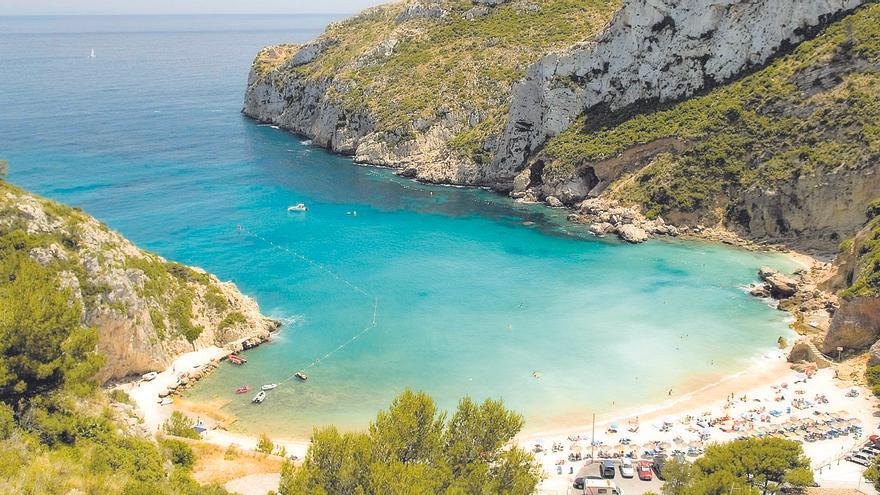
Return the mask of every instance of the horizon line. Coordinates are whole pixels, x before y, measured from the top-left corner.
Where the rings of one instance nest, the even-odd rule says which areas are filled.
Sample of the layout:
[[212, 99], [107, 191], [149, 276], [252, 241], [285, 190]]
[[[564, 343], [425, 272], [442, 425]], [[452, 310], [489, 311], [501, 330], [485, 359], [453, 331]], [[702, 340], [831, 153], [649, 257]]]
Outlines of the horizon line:
[[0, 17], [87, 17], [121, 17], [125, 16], [134, 17], [151, 17], [174, 16], [204, 16], [208, 15], [223, 16], [263, 16], [267, 15], [304, 16], [345, 15], [353, 15], [357, 12], [251, 12], [247, 13], [243, 12], [221, 12], [217, 13], [197, 12], [185, 12], [181, 13], [109, 13], [105, 14], [93, 13], [46, 13], [24, 14], [6, 14], [0, 13]]

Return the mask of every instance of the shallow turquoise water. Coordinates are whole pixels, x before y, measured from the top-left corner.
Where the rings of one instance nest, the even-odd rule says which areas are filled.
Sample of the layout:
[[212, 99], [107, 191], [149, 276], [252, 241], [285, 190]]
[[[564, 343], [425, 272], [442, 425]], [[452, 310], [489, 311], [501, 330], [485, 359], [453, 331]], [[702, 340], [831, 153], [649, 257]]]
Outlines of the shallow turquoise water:
[[[11, 162], [10, 180], [44, 195], [84, 208], [139, 244], [172, 259], [204, 267], [256, 297], [267, 314], [292, 320], [275, 341], [249, 353], [245, 367], [225, 366], [195, 389], [192, 399], [228, 402], [223, 409], [240, 417], [237, 428], [303, 437], [316, 425], [334, 423], [347, 428], [362, 427], [404, 387], [425, 389], [448, 408], [462, 395], [501, 398], [528, 417], [530, 429], [591, 411], [608, 412], [661, 399], [698, 375], [715, 375], [743, 368], [787, 331], [784, 315], [747, 296], [739, 287], [753, 280], [761, 263], [791, 269], [786, 259], [700, 243], [654, 242], [637, 247], [592, 238], [579, 227], [565, 223], [563, 212], [516, 204], [486, 191], [418, 185], [307, 146], [296, 137], [245, 119], [238, 113], [250, 58], [265, 43], [313, 38], [330, 17], [0, 18], [0, 98], [0, 154]], [[350, 339], [372, 321], [375, 299], [377, 326], [311, 370], [308, 383], [287, 382], [259, 408], [231, 392], [235, 387], [279, 381]], [[236, 229], [240, 225], [327, 268], [322, 270]], [[311, 207], [305, 215], [285, 212], [287, 205], [302, 201]], [[358, 294], [333, 273], [367, 293]], [[86, 58], [94, 46], [97, 59]]]

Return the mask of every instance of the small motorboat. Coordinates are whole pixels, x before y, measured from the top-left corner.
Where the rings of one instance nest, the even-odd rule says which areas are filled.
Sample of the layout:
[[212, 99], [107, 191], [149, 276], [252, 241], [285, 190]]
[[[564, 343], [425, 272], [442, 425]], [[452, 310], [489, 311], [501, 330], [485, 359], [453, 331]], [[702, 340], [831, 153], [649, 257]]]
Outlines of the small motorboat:
[[295, 373], [295, 377], [301, 380], [302, 381], [306, 381], [308, 377], [307, 376], [304, 372], [300, 371], [300, 372]]
[[289, 206], [287, 209], [288, 212], [303, 212], [308, 211], [308, 207], [303, 203], [297, 203], [299, 204]]
[[265, 384], [261, 386], [261, 390], [266, 391], [268, 391], [274, 389], [279, 385], [275, 383], [271, 383], [273, 384]]
[[266, 396], [267, 395], [265, 391], [261, 391], [252, 399], [252, 403], [258, 404], [261, 403], [265, 400]]
[[173, 404], [173, 399], [171, 398], [167, 397], [162, 399], [161, 400], [159, 403], [160, 406], [165, 406]]
[[250, 386], [243, 386], [236, 389], [236, 393], [239, 394], [245, 393], [251, 390], [252, 387]]
[[244, 358], [235, 354], [230, 354], [228, 357], [229, 361], [237, 365], [241, 365], [247, 362], [248, 361]]
[[158, 373], [154, 371], [150, 372], [143, 375], [142, 378], [145, 381], [151, 381], [157, 377]]

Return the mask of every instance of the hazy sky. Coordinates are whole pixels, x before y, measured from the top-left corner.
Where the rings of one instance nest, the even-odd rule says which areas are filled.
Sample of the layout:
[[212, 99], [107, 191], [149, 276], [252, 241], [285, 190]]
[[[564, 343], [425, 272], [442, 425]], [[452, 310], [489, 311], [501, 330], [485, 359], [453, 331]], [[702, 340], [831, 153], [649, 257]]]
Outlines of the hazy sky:
[[381, 0], [203, 0], [0, 0], [0, 15], [88, 14], [170, 14], [285, 13], [353, 13], [369, 6], [385, 2]]

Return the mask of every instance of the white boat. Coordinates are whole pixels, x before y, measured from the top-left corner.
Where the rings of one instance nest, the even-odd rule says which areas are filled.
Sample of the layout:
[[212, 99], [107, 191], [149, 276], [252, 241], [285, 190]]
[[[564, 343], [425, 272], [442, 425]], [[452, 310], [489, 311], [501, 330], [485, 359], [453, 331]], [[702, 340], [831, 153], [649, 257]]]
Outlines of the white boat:
[[171, 398], [165, 397], [167, 398], [164, 398], [159, 402], [160, 406], [165, 406], [170, 405], [173, 403], [173, 399]]
[[145, 381], [150, 381], [154, 379], [158, 376], [158, 373], [154, 371], [155, 372], [149, 372], [143, 375], [142, 378]]
[[252, 399], [252, 403], [258, 404], [263, 402], [265, 400], [266, 396], [267, 395], [265, 391], [261, 391]]
[[273, 384], [268, 384], [262, 385], [261, 390], [266, 391], [268, 391], [274, 389], [278, 386], [278, 384], [272, 383]]
[[92, 48], [90, 54], [89, 58], [96, 58], [96, 56], [94, 48]]
[[295, 376], [302, 381], [306, 381], [307, 379], [307, 375], [303, 372], [302, 371], [295, 373]]
[[308, 210], [307, 206], [303, 203], [297, 203], [299, 204], [289, 206], [287, 210], [287, 211], [292, 212], [303, 212], [308, 211]]

